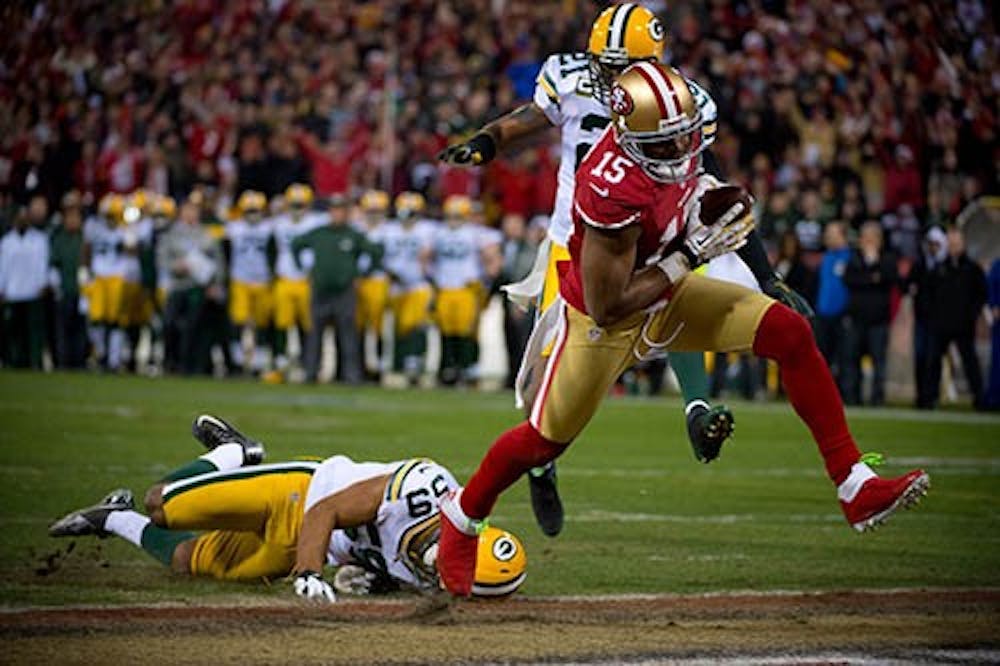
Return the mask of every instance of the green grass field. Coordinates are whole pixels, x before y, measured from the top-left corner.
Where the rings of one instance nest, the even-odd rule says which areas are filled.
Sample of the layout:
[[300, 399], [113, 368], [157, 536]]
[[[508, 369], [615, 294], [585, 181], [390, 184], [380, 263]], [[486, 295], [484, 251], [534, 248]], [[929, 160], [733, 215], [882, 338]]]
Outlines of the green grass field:
[[[960, 412], [920, 413], [904, 410], [853, 411], [849, 417], [863, 449], [885, 452], [890, 475], [920, 464], [932, 474], [932, 492], [916, 509], [899, 515], [875, 534], [857, 535], [847, 527], [809, 435], [787, 405], [734, 403], [738, 430], [719, 461], [707, 466], [696, 463], [685, 438], [679, 400], [612, 399], [560, 462], [560, 479], [568, 516], [565, 531], [557, 540], [541, 536], [531, 515], [525, 482], [517, 484], [499, 503], [492, 522], [518, 533], [528, 549], [529, 573], [524, 595], [969, 586], [1000, 586], [1000, 418]], [[95, 603], [202, 602], [290, 595], [290, 586], [189, 581], [168, 572], [147, 555], [118, 540], [80, 540], [58, 567], [43, 566], [46, 557], [69, 544], [46, 537], [45, 527], [64, 512], [95, 501], [112, 488], [125, 484], [140, 495], [153, 480], [202, 452], [189, 433], [190, 420], [203, 410], [220, 414], [267, 443], [270, 462], [301, 455], [347, 454], [357, 459], [386, 460], [427, 454], [449, 467], [464, 482], [495, 435], [518, 420], [510, 395], [435, 391], [403, 392], [194, 380], [2, 373], [0, 382], [0, 606]]]

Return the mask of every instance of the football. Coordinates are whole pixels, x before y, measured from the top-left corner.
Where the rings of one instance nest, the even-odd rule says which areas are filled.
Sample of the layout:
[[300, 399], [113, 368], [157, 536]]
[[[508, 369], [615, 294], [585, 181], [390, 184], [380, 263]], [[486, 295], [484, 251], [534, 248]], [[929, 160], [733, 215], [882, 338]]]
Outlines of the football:
[[730, 184], [723, 184], [718, 187], [708, 189], [701, 195], [699, 218], [702, 224], [706, 226], [711, 226], [720, 222], [726, 224], [750, 212], [753, 200], [750, 194], [742, 187]]

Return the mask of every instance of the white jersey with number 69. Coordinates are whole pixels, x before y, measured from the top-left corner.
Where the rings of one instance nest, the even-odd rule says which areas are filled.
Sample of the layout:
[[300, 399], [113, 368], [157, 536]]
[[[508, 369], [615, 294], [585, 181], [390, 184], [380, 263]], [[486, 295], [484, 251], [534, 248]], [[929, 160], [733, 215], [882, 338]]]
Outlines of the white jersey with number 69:
[[[589, 57], [585, 52], [551, 54], [543, 65], [537, 78], [533, 101], [561, 132], [561, 144], [557, 194], [548, 232], [553, 242], [565, 248], [572, 225], [572, 206], [575, 187], [575, 172], [585, 156], [610, 121], [609, 111], [593, 96], [589, 68]], [[715, 137], [717, 120], [716, 104], [704, 89], [690, 79], [686, 79], [693, 97], [701, 110], [704, 120], [703, 137], [706, 144], [712, 143]]]

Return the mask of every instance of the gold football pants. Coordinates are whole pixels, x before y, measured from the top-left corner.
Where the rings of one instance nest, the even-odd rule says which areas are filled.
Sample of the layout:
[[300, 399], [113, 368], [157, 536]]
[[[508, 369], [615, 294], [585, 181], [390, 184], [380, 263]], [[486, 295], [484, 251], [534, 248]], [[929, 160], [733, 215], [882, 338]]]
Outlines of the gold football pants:
[[297, 542], [309, 482], [318, 464], [304, 461], [269, 464], [199, 475], [170, 483], [164, 487], [162, 505], [167, 528], [177, 530], [207, 531], [196, 539], [190, 563], [190, 573], [228, 580], [243, 580], [286, 576], [295, 564]]
[[530, 406], [529, 421], [546, 438], [559, 443], [569, 443], [581, 432], [618, 376], [634, 363], [667, 351], [706, 351], [739, 352], [751, 350], [760, 320], [774, 301], [768, 297], [740, 286], [691, 273], [680, 282], [669, 301], [661, 308], [648, 312], [641, 312], [611, 326], [600, 328], [590, 317], [559, 300], [554, 305], [562, 310], [555, 326], [554, 342], [550, 354], [540, 353], [524, 362], [533, 364], [524, 375], [530, 379], [530, 385], [521, 388]]

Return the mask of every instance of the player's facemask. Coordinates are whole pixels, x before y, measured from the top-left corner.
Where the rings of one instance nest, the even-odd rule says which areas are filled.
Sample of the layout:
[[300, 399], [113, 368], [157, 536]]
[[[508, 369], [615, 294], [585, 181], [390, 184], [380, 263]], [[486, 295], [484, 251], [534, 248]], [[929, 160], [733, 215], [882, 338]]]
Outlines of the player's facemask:
[[589, 52], [589, 76], [594, 98], [604, 106], [609, 107], [611, 91], [618, 76], [632, 64], [646, 60], [655, 62], [655, 58], [640, 58], [634, 59], [610, 57], [606, 55], [596, 55]]
[[675, 128], [654, 132], [618, 131], [618, 142], [626, 154], [638, 164], [646, 174], [658, 182], [671, 183], [683, 182], [696, 176], [701, 169], [702, 153], [707, 146], [703, 141], [701, 116], [700, 111], [694, 120], [682, 123]]

